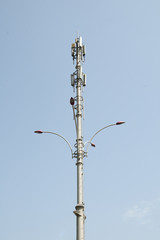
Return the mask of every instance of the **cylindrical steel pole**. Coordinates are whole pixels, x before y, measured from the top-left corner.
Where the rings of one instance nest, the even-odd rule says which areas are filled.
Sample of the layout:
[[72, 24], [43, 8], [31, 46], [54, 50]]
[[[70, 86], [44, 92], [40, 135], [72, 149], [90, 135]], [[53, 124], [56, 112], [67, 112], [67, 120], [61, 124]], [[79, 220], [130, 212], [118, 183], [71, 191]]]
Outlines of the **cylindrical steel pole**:
[[80, 214], [78, 215], [77, 216], [77, 240], [83, 240], [84, 238], [84, 212], [83, 193], [83, 146], [82, 127], [82, 107], [81, 102], [82, 98], [81, 93], [81, 71], [80, 57], [81, 59], [79, 48], [81, 47], [79, 46], [80, 44], [78, 40], [76, 44], [77, 52], [76, 66], [77, 68], [77, 84], [76, 88], [77, 98], [77, 112], [76, 116], [77, 120], [77, 163], [77, 203], [76, 210], [78, 210]]
[[76, 216], [77, 227], [76, 236], [77, 234], [76, 240], [84, 240], [84, 225], [85, 217], [84, 212], [83, 191], [83, 166], [84, 148], [82, 130], [82, 124], [83, 104], [82, 87], [85, 85], [84, 80], [84, 75], [82, 72], [82, 64], [81, 64], [85, 54], [84, 50], [84, 46], [82, 45], [82, 41], [81, 37], [80, 37], [76, 39], [75, 44], [72, 44], [72, 55], [74, 60], [75, 58], [76, 62], [76, 70], [74, 74], [74, 85], [72, 80], [72, 84], [76, 89], [76, 96], [74, 99], [76, 103], [74, 107], [74, 108], [76, 112], [75, 116], [76, 118], [76, 129], [77, 137], [75, 146], [76, 148], [74, 155], [77, 160], [76, 162], [77, 168], [77, 204], [75, 207], [76, 210], [74, 212]]

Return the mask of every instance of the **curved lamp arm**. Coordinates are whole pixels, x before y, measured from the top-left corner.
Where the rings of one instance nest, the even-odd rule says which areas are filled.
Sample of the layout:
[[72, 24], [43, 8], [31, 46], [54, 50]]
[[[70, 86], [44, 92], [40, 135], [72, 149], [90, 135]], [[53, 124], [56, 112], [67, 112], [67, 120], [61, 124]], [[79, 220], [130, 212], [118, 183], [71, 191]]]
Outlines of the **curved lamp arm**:
[[88, 156], [88, 149], [90, 144], [93, 144], [91, 142], [96, 135], [103, 130], [107, 128], [112, 126], [124, 124], [126, 122], [122, 121], [118, 121], [120, 122], [117, 122], [113, 124], [108, 125], [104, 127], [99, 130], [92, 136], [90, 140], [85, 143], [85, 144], [88, 143], [86, 149], [86, 153]]
[[61, 138], [66, 142], [69, 147], [71, 151], [72, 157], [73, 159], [73, 152], [72, 148], [70, 144], [66, 139], [64, 139], [66, 138], [61, 135], [53, 132], [47, 131], [46, 131], [37, 130], [33, 132], [39, 134], [46, 133], [53, 134]]

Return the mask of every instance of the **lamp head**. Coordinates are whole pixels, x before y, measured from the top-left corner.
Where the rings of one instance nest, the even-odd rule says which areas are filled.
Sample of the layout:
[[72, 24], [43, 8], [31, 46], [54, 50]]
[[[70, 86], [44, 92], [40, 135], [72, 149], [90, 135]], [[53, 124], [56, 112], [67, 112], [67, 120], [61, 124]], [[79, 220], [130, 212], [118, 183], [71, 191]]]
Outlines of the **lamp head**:
[[44, 132], [40, 130], [36, 130], [35, 132], [34, 130], [34, 133], [41, 134]]
[[92, 147], [96, 147], [96, 145], [92, 143], [91, 144]]
[[118, 121], [120, 122], [116, 122], [116, 125], [120, 125], [126, 123], [123, 121]]

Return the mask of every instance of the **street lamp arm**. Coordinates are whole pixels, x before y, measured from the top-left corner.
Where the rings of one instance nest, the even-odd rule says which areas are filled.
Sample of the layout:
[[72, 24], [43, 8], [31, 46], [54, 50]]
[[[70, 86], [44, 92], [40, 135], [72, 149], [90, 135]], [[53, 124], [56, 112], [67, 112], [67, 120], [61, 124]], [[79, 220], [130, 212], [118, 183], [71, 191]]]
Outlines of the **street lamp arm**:
[[73, 152], [72, 148], [70, 144], [66, 139], [65, 137], [59, 134], [54, 132], [46, 131], [37, 130], [36, 132], [35, 130], [35, 133], [42, 134], [43, 133], [47, 133], [55, 135], [61, 138], [66, 142], [69, 147], [71, 151], [72, 159], [73, 157]]
[[120, 125], [125, 123], [126, 122], [121, 122], [123, 121], [112, 124], [106, 126], [97, 131], [91, 138], [90, 140], [85, 143], [85, 144], [88, 143], [86, 148], [86, 152], [88, 156], [88, 149], [94, 137], [100, 132], [105, 129], [116, 125]]

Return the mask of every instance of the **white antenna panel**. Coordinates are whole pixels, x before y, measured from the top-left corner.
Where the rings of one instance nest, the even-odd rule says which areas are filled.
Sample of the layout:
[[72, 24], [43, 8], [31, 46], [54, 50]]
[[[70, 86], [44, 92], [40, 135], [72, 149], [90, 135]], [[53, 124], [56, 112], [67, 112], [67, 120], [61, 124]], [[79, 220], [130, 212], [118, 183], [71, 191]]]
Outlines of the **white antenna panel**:
[[74, 74], [71, 74], [71, 86], [75, 87], [74, 86]]
[[79, 37], [79, 44], [81, 48], [82, 46], [82, 37]]
[[86, 54], [86, 47], [87, 46], [83, 45], [83, 56], [87, 55]]
[[86, 86], [86, 78], [87, 78], [86, 74], [83, 74], [83, 86]]

